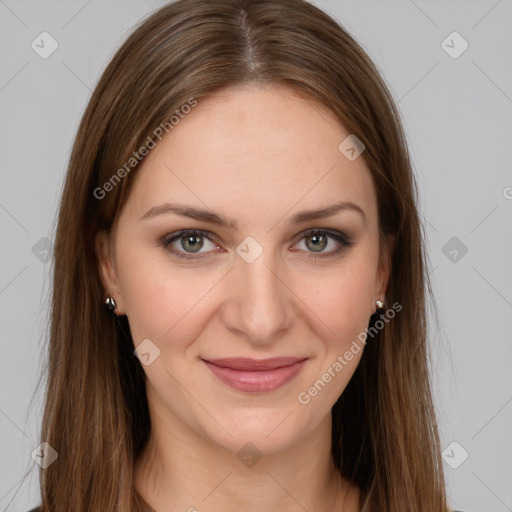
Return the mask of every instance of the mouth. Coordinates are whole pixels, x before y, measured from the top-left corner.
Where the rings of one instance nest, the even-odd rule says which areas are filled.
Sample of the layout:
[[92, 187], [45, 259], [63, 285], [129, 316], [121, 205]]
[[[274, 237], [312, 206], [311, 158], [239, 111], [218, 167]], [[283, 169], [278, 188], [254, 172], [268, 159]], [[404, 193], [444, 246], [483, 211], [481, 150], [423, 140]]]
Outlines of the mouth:
[[308, 358], [285, 357], [262, 360], [243, 358], [218, 359], [202, 360], [217, 378], [225, 384], [237, 390], [248, 392], [268, 392], [273, 391], [283, 386], [293, 379], [300, 371]]

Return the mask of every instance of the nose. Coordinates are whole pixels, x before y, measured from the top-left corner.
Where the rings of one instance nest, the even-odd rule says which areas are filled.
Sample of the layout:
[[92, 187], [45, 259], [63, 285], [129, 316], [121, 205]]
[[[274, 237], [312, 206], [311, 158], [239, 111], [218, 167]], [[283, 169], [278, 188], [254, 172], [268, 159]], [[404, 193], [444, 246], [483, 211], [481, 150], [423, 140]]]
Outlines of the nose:
[[297, 299], [293, 292], [293, 283], [290, 273], [273, 256], [270, 251], [264, 251], [254, 262], [248, 263], [238, 256], [225, 287], [229, 292], [222, 309], [222, 319], [226, 328], [240, 336], [244, 337], [253, 344], [264, 345], [271, 345], [287, 330], [293, 325], [297, 306]]

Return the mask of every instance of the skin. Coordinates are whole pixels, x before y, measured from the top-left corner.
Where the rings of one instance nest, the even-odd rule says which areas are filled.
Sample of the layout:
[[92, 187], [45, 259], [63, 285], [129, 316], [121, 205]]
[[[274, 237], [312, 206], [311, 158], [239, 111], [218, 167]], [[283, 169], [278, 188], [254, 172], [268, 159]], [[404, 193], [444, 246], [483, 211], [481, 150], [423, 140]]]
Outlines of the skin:
[[[388, 282], [391, 251], [379, 258], [379, 236], [376, 192], [371, 174], [362, 157], [350, 162], [337, 148], [349, 134], [325, 106], [303, 98], [284, 86], [222, 90], [202, 100], [146, 157], [135, 175], [132, 189], [110, 235], [101, 231], [95, 239], [104, 291], [118, 302], [116, 314], [127, 315], [135, 347], [148, 338], [161, 352], [145, 369], [152, 427], [150, 445], [135, 468], [135, 490], [157, 511], [302, 511], [359, 510], [359, 489], [341, 478], [331, 459], [331, 408], [345, 388], [361, 358], [365, 345], [307, 405], [298, 400], [299, 393], [308, 390], [366, 328], [377, 299], [383, 300]], [[215, 376], [200, 358], [248, 357], [262, 359], [280, 356], [308, 357], [306, 364], [290, 383], [270, 393], [249, 393], [230, 388]], [[225, 215], [237, 221], [238, 230], [170, 213], [140, 219], [150, 209], [163, 203], [179, 203]], [[299, 211], [321, 208], [345, 200], [360, 206], [365, 216], [349, 208], [330, 216], [293, 225], [288, 220]], [[177, 237], [166, 249], [160, 239], [184, 229], [198, 229], [211, 233], [211, 241], [199, 234], [199, 253]], [[328, 235], [315, 247], [314, 236], [302, 234], [310, 228], [330, 229], [347, 235], [354, 244], [346, 247]], [[235, 249], [250, 235], [264, 251], [250, 264]], [[236, 455], [246, 443], [252, 443], [263, 457], [255, 464], [247, 467]], [[172, 248], [197, 259], [181, 259], [168, 251]], [[315, 259], [310, 256], [329, 253], [334, 255]]]

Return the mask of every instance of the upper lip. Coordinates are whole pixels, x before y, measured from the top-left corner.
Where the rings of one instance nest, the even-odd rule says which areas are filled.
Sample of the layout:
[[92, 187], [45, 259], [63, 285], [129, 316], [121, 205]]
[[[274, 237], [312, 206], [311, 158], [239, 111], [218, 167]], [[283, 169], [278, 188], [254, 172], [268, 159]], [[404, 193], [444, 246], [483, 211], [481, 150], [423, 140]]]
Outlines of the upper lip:
[[214, 359], [204, 359], [204, 361], [212, 363], [218, 366], [239, 370], [253, 371], [264, 370], [271, 370], [292, 365], [305, 360], [305, 357], [278, 357], [276, 358], [272, 358], [259, 360], [248, 358], [236, 358]]

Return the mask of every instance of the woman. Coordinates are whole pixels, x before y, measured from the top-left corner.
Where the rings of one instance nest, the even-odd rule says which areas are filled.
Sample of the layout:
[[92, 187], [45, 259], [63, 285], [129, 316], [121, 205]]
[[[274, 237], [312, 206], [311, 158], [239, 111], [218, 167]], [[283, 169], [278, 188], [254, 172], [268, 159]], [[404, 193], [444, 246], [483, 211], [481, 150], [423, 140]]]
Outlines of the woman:
[[61, 202], [56, 238], [48, 384], [41, 440], [47, 443], [47, 467], [41, 470], [42, 512], [154, 511], [301, 510], [359, 512], [448, 511], [439, 441], [427, 369], [425, 294], [429, 290], [415, 188], [405, 137], [391, 95], [365, 52], [332, 18], [304, 0], [177, 0], [154, 13], [134, 31], [112, 59], [93, 93], [76, 136]]

